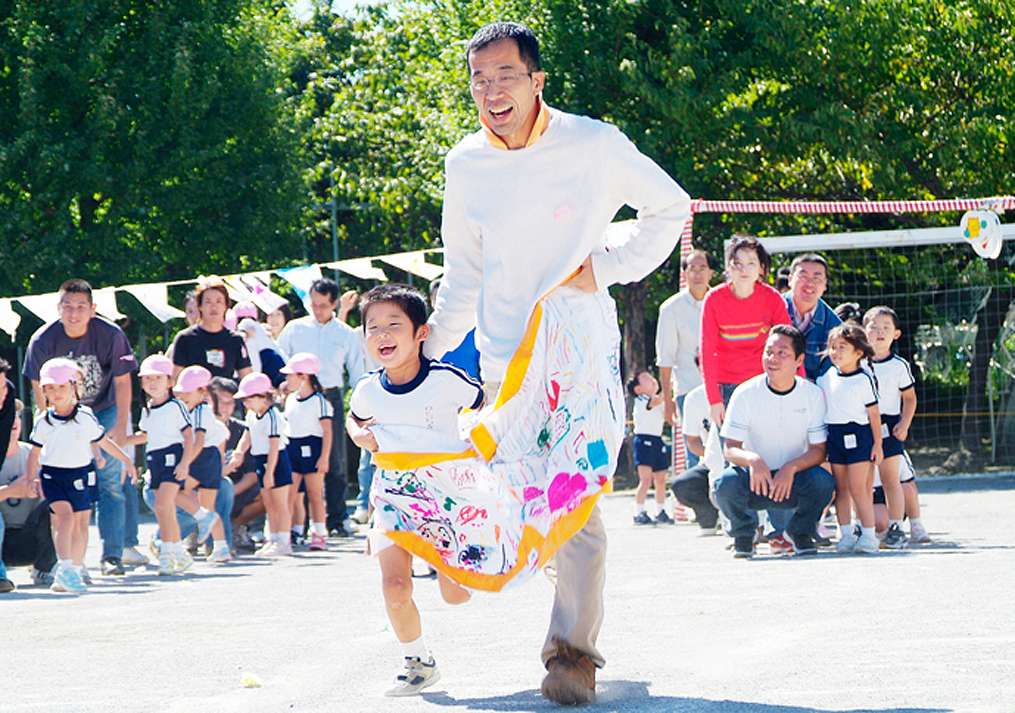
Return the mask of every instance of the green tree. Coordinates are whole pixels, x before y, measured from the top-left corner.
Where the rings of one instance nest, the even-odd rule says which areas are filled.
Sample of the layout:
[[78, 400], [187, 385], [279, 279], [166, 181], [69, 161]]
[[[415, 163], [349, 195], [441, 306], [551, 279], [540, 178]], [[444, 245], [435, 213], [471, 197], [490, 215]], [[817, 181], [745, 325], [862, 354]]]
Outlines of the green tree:
[[0, 289], [6, 294], [50, 290], [72, 274], [101, 284], [185, 277], [201, 271], [223, 271], [276, 264], [298, 253], [300, 189], [300, 150], [293, 124], [277, 91], [282, 79], [273, 44], [288, 15], [283, 4], [248, 0], [169, 0], [157, 4], [128, 0], [99, 3], [77, 0], [56, 4], [1, 1], [0, 6], [0, 179]]

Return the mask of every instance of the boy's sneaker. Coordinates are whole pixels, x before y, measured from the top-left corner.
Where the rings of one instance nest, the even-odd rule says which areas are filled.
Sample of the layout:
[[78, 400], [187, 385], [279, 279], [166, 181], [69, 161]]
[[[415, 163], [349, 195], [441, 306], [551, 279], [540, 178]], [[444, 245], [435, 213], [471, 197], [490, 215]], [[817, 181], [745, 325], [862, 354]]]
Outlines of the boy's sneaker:
[[393, 685], [385, 691], [385, 695], [391, 697], [407, 696], [415, 694], [440, 680], [439, 670], [433, 658], [429, 663], [424, 663], [417, 657], [405, 657], [405, 669], [397, 676]]
[[291, 530], [290, 537], [291, 544], [294, 546], [301, 546], [306, 543], [306, 539], [304, 535], [299, 533], [295, 530]]
[[749, 558], [754, 556], [755, 552], [755, 546], [753, 536], [734, 537], [734, 543], [733, 554], [734, 558]]
[[849, 554], [854, 551], [856, 540], [855, 536], [851, 533], [850, 535], [840, 537], [840, 538], [836, 546], [836, 552], [839, 554]]
[[351, 519], [360, 524], [364, 524], [368, 522], [369, 516], [369, 512], [367, 508], [358, 507], [354, 512]]
[[856, 541], [853, 550], [854, 553], [863, 554], [873, 554], [878, 552], [880, 548], [880, 543], [874, 534], [866, 535], [862, 534]]
[[779, 533], [779, 534], [769, 538], [768, 543], [771, 554], [784, 554], [794, 551], [794, 544], [786, 537], [784, 533]]
[[198, 529], [196, 537], [196, 543], [200, 544], [205, 542], [214, 526], [220, 519], [218, 514], [214, 511], [210, 511], [200, 519], [196, 519], [198, 525]]
[[49, 571], [42, 571], [33, 566], [30, 570], [30, 574], [33, 584], [40, 585], [50, 586], [54, 581], [57, 567], [55, 566]]
[[898, 524], [892, 524], [885, 534], [881, 542], [881, 547], [888, 549], [901, 549], [907, 546], [906, 536]]
[[652, 525], [656, 523], [647, 513], [643, 511], [634, 516], [633, 520], [634, 524], [639, 525]]
[[817, 546], [813, 538], [810, 534], [800, 533], [791, 535], [787, 532], [785, 536], [792, 544], [793, 552], [798, 556], [817, 555]]
[[121, 560], [123, 565], [132, 567], [143, 566], [149, 562], [149, 558], [137, 550], [136, 547], [131, 546], [124, 548]]
[[323, 551], [327, 549], [326, 538], [319, 533], [315, 532], [310, 535], [309, 542], [309, 549], [312, 551]]
[[173, 558], [174, 570], [176, 574], [182, 574], [191, 568], [194, 562], [192, 555], [185, 549], [181, 556], [174, 556]]
[[56, 574], [53, 582], [50, 587], [51, 591], [73, 593], [80, 593], [86, 591], [87, 588], [76, 569], [64, 569], [60, 568]]
[[911, 523], [910, 540], [912, 543], [923, 544], [930, 543], [931, 539], [925, 527], [920, 523]]
[[212, 552], [207, 556], [206, 561], [213, 563], [224, 563], [233, 559], [232, 553], [228, 545], [222, 545], [213, 547]]
[[174, 575], [176, 571], [174, 560], [170, 553], [160, 553], [158, 560], [159, 564], [157, 572], [159, 576], [165, 576]]
[[675, 520], [674, 520], [666, 513], [665, 509], [661, 509], [658, 514], [655, 520], [656, 524], [675, 524]]
[[82, 565], [78, 570], [78, 574], [82, 581], [86, 585], [92, 585], [93, 583], [88, 570], [86, 566]]

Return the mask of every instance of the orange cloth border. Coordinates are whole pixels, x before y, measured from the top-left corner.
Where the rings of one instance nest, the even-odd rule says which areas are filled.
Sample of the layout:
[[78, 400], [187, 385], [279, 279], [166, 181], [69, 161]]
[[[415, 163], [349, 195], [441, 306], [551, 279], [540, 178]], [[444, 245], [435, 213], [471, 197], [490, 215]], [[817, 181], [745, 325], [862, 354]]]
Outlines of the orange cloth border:
[[[531, 146], [540, 138], [547, 128], [550, 118], [550, 114], [541, 98], [537, 97], [538, 113], [535, 122], [525, 145], [526, 148]], [[492, 146], [501, 150], [510, 150], [506, 143], [496, 134], [492, 130], [484, 118], [480, 116], [480, 122], [484, 128], [484, 132], [487, 139]]]
[[446, 565], [431, 544], [414, 532], [402, 531], [390, 531], [385, 533], [396, 545], [425, 560], [436, 569], [460, 584], [473, 589], [496, 592], [500, 591], [519, 571], [527, 566], [529, 553], [533, 550], [539, 550], [538, 567], [543, 567], [563, 544], [585, 526], [600, 494], [596, 493], [582, 501], [579, 506], [561, 518], [551, 530], [549, 538], [543, 538], [532, 526], [526, 526], [523, 536], [518, 548], [518, 559], [514, 567], [506, 573], [492, 575], [466, 571]]

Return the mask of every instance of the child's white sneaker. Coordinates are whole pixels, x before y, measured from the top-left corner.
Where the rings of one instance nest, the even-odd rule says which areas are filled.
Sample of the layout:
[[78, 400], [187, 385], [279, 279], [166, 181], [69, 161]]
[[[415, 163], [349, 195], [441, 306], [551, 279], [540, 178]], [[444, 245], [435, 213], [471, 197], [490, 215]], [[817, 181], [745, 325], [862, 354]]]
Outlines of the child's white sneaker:
[[174, 571], [177, 574], [183, 574], [193, 565], [194, 561], [192, 555], [187, 551], [185, 549], [181, 555], [173, 557]]
[[856, 539], [851, 532], [850, 534], [840, 537], [836, 546], [836, 550], [837, 554], [849, 554], [853, 552], [856, 543]]
[[173, 556], [168, 552], [164, 552], [159, 554], [159, 564], [157, 572], [159, 576], [165, 576], [174, 575], [176, 572], [175, 564]]
[[213, 563], [224, 563], [233, 559], [231, 551], [228, 545], [219, 545], [213, 547], [212, 552], [207, 556], [206, 561]]
[[397, 676], [393, 685], [385, 691], [385, 696], [396, 697], [413, 695], [440, 680], [440, 673], [435, 661], [431, 659], [429, 663], [424, 663], [417, 657], [406, 657], [404, 670]]
[[862, 534], [856, 541], [853, 552], [860, 554], [873, 554], [878, 552], [880, 548], [880, 543], [875, 535], [873, 533], [869, 534]]
[[912, 543], [925, 544], [931, 542], [931, 538], [922, 523], [911, 523], [910, 540]]
[[60, 568], [55, 576], [54, 580], [50, 587], [51, 591], [73, 593], [80, 593], [86, 591], [87, 587], [76, 568], [70, 568], [68, 569]]

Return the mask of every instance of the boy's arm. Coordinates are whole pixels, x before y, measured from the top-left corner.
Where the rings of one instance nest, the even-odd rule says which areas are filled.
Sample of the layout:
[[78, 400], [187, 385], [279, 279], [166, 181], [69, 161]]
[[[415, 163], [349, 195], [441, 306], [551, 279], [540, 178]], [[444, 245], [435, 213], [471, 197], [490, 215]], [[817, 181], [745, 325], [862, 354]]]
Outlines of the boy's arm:
[[908, 436], [908, 432], [911, 426], [917, 406], [917, 399], [915, 387], [912, 387], [901, 392], [902, 404], [901, 415], [899, 423], [893, 428], [893, 434], [897, 440], [904, 442]]
[[346, 419], [346, 430], [354, 444], [363, 449], [376, 453], [379, 449], [376, 439], [369, 429], [374, 422], [372, 419], [368, 421], [361, 421], [350, 413]]

